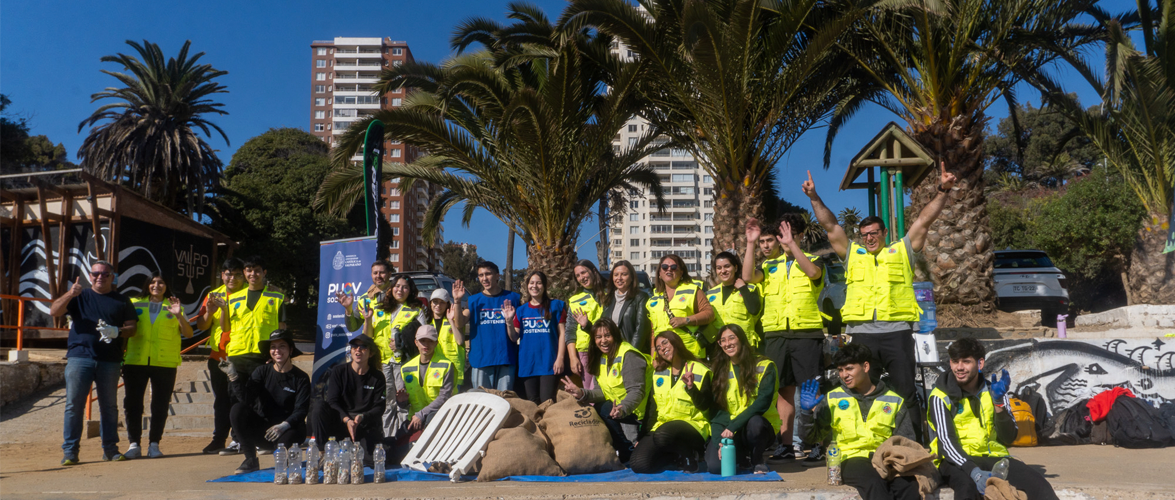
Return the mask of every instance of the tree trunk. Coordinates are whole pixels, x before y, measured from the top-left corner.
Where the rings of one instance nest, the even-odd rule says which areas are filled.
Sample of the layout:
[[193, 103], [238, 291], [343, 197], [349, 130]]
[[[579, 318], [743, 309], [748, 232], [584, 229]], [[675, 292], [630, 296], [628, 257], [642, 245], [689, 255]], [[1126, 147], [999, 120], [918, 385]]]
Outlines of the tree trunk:
[[[562, 242], [544, 247], [535, 244], [531, 244], [527, 246], [529, 269], [532, 271], [536, 270], [544, 272], [548, 278], [548, 293], [552, 298], [567, 299], [575, 289], [576, 284], [574, 280], [573, 269], [577, 258], [573, 241], [571, 242]], [[526, 298], [525, 286], [522, 294]]]
[[[942, 304], [959, 304], [983, 313], [994, 312], [995, 298], [993, 282], [993, 252], [984, 191], [983, 166], [983, 132], [987, 119], [980, 110], [951, 117], [922, 116], [910, 123], [910, 134], [937, 158], [944, 160], [948, 170], [956, 175], [958, 180], [941, 214], [929, 228], [923, 252], [935, 283], [935, 299]], [[906, 226], [912, 225], [922, 210], [936, 196], [939, 183], [939, 173], [937, 165], [918, 186], [913, 186], [911, 197], [912, 215]], [[919, 273], [918, 279], [927, 279]]]
[[513, 270], [513, 257], [515, 241], [516, 236], [514, 230], [510, 228], [508, 235], [505, 269], [504, 274], [504, 288], [507, 290], [512, 290]]
[[[731, 250], [741, 257], [745, 249], [746, 241], [745, 230], [747, 218], [754, 217], [762, 222], [766, 215], [764, 210], [762, 181], [745, 182], [741, 179], [735, 182], [716, 179], [717, 188], [715, 192], [715, 211], [713, 223], [714, 231], [712, 243], [713, 255], [726, 250]], [[755, 265], [744, 261], [743, 265]]]
[[1166, 243], [1167, 230], [1163, 228], [1164, 214], [1150, 214], [1144, 221], [1134, 246], [1128, 270], [1129, 286], [1127, 292], [1132, 304], [1175, 304], [1175, 252], [1166, 254], [1162, 253]]
[[609, 234], [607, 207], [608, 207], [610, 194], [603, 196], [599, 202], [597, 221], [598, 220], [599, 229], [598, 240], [596, 244], [598, 264], [599, 271], [604, 271], [610, 269], [609, 262], [609, 245], [610, 241]]

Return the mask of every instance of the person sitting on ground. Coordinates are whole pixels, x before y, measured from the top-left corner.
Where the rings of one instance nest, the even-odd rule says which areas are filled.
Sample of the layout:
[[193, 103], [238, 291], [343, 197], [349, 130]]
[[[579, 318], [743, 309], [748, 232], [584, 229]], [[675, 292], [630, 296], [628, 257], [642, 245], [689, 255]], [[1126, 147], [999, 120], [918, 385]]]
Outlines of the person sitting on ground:
[[709, 369], [688, 350], [676, 331], [666, 330], [657, 335], [654, 340], [655, 351], [653, 382], [651, 386], [652, 401], [645, 415], [643, 429], [648, 429], [649, 434], [640, 439], [631, 456], [631, 469], [637, 473], [658, 473], [675, 463], [688, 473], [699, 470], [699, 458], [705, 450], [707, 440], [710, 436], [710, 425], [708, 413], [713, 403], [711, 374]]
[[1011, 411], [1007, 395], [1012, 381], [1006, 369], [997, 381], [994, 374], [989, 382], [982, 377], [986, 350], [982, 343], [974, 338], [962, 338], [948, 346], [951, 373], [940, 376], [928, 398], [928, 419], [933, 439], [929, 447], [937, 456], [935, 464], [958, 500], [975, 500], [983, 497], [994, 465], [1002, 459], [1010, 461], [1006, 481], [1034, 500], [1054, 500], [1058, 498], [1051, 486], [1042, 474], [1020, 461], [1010, 457], [1008, 447], [1017, 437], [1017, 425]]
[[888, 481], [880, 476], [872, 464], [872, 455], [877, 448], [895, 434], [915, 441], [914, 424], [904, 400], [880, 381], [875, 383], [869, 376], [873, 355], [871, 350], [862, 344], [851, 343], [837, 351], [832, 360], [838, 371], [842, 385], [829, 392], [826, 397], [819, 394], [819, 383], [817, 379], [810, 379], [802, 384], [799, 396], [799, 432], [807, 442], [836, 441], [842, 459], [841, 474], [845, 484], [855, 487], [863, 500], [916, 500], [920, 497], [915, 478], [898, 476]]
[[721, 439], [732, 439], [740, 462], [749, 458], [749, 465], [755, 474], [764, 474], [769, 471], [764, 462], [764, 455], [782, 424], [776, 406], [778, 379], [775, 364], [764, 356], [758, 356], [741, 327], [736, 324], [728, 324], [719, 332], [718, 345], [711, 368], [713, 373], [713, 391], [717, 410], [710, 422], [712, 436], [706, 451], [706, 463], [711, 474], [721, 474]]
[[231, 425], [236, 431], [245, 459], [235, 472], [241, 474], [258, 470], [257, 446], [266, 449], [272, 449], [280, 444], [290, 445], [302, 442], [306, 437], [306, 419], [310, 404], [312, 389], [309, 376], [293, 364], [293, 359], [303, 353], [294, 345], [292, 332], [279, 329], [271, 333], [268, 339], [259, 342], [259, 351], [266, 354], [271, 361], [258, 367], [246, 378], [229, 367], [227, 375], [239, 402], [232, 407], [230, 414]]
[[396, 392], [396, 403], [407, 412], [410, 418], [405, 424], [405, 434], [414, 441], [436, 413], [454, 393], [456, 375], [455, 365], [438, 350], [438, 331], [431, 325], [424, 325], [417, 329], [415, 343], [420, 354], [407, 362], [400, 369], [405, 388]]
[[587, 389], [579, 388], [570, 377], [563, 377], [564, 390], [579, 400], [596, 404], [595, 408], [611, 434], [612, 442], [622, 463], [629, 462], [640, 426], [640, 421], [645, 415], [652, 375], [652, 366], [648, 357], [623, 339], [618, 325], [609, 318], [605, 317], [598, 320], [591, 328], [594, 340], [589, 346], [587, 361], [588, 372], [597, 382], [596, 387]]
[[386, 405], [386, 380], [381, 369], [380, 352], [371, 338], [361, 332], [349, 341], [350, 359], [348, 363], [341, 363], [329, 369], [323, 404], [317, 405], [310, 420], [311, 434], [316, 437], [316, 443], [321, 452], [331, 436], [340, 441], [349, 437], [355, 442], [362, 442], [368, 457], [376, 444], [382, 443], [384, 438], [382, 420]]

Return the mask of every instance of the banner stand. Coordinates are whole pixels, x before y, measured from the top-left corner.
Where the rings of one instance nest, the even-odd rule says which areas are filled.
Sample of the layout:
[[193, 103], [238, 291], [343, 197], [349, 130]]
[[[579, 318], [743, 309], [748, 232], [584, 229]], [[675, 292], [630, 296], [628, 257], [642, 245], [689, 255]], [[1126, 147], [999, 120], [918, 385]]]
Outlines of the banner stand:
[[337, 301], [336, 294], [344, 291], [359, 295], [365, 293], [370, 286], [370, 266], [376, 259], [376, 236], [334, 240], [320, 242], [320, 270], [318, 296], [318, 313], [315, 342], [314, 363], [311, 376], [312, 384], [317, 385], [322, 374], [332, 366], [346, 359], [346, 344], [357, 333], [348, 330], [345, 319], [346, 311]]

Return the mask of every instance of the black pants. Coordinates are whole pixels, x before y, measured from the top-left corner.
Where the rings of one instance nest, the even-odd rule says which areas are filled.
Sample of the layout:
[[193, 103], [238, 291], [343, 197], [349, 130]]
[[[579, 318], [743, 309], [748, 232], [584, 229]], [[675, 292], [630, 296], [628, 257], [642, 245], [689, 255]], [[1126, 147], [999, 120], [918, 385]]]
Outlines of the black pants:
[[[322, 402], [312, 408], [310, 418], [310, 435], [316, 436], [316, 443], [320, 451], [323, 451], [329, 438], [333, 437], [338, 441], [351, 437], [340, 415], [328, 403]], [[364, 418], [356, 430], [356, 435], [354, 441], [362, 443], [366, 452], [366, 456], [370, 456], [376, 444], [384, 444], [383, 424], [379, 417], [370, 419]]]
[[[238, 356], [229, 356], [228, 359], [232, 365], [238, 376], [237, 383], [242, 384], [249, 380], [253, 372], [258, 367], [265, 365], [267, 358], [262, 355], [252, 353]], [[238, 401], [234, 398], [233, 402], [234, 404]]]
[[137, 365], [124, 365], [122, 369], [124, 382], [125, 394], [123, 403], [129, 443], [139, 444], [142, 436], [142, 418], [144, 410], [145, 389], [150, 385], [152, 394], [150, 407], [151, 411], [149, 442], [159, 442], [163, 434], [169, 412], [169, 408], [177, 374], [177, 368]]
[[[744, 428], [734, 433], [733, 441], [736, 448], [737, 462], [746, 463], [745, 459], [749, 453], [751, 468], [764, 463], [764, 454], [769, 446], [775, 443], [775, 430], [766, 419], [758, 414], [749, 419]], [[716, 475], [721, 474], [721, 460], [718, 453], [721, 446], [721, 435], [712, 435], [706, 450], [705, 459], [709, 472]]]
[[541, 376], [524, 377], [520, 377], [515, 385], [515, 389], [521, 389], [521, 397], [530, 401], [536, 404], [541, 404], [548, 400], [554, 400], [559, 386], [559, 377], [555, 375], [539, 375]]
[[250, 403], [240, 402], [232, 406], [230, 413], [231, 424], [236, 433], [242, 453], [248, 458], [256, 458], [256, 446], [265, 443], [271, 443], [275, 447], [280, 444], [284, 444], [288, 447], [295, 443], [301, 443], [306, 437], [306, 429], [305, 422], [293, 422], [290, 428], [281, 433], [275, 441], [269, 442], [265, 437], [266, 432], [270, 427], [280, 424], [282, 420], [269, 421], [254, 411]]
[[844, 484], [855, 487], [862, 500], [920, 500], [917, 481], [913, 478], [899, 476], [890, 481], [884, 480], [873, 466], [870, 458], [858, 457], [842, 461], [841, 467], [841, 476]]
[[622, 463], [627, 463], [631, 458], [633, 451], [633, 445], [623, 431], [621, 424], [639, 425], [640, 423], [635, 414], [630, 414], [620, 419], [613, 419], [610, 415], [614, 405], [610, 400], [595, 404], [596, 411], [603, 421], [611, 436], [614, 449], [618, 452], [619, 458]]
[[925, 412], [921, 409], [917, 395], [915, 378], [916, 362], [915, 345], [911, 330], [904, 330], [899, 332], [858, 334], [852, 335], [852, 342], [864, 345], [872, 351], [874, 360], [870, 365], [870, 377], [877, 381], [883, 372], [888, 374], [888, 387], [904, 399], [908, 414], [912, 419], [916, 435], [921, 442]]
[[682, 458], [696, 460], [705, 451], [705, 441], [700, 433], [685, 421], [675, 420], [663, 424], [654, 431], [641, 439], [634, 450], [629, 463], [634, 473], [659, 473]]
[[[214, 396], [213, 410], [214, 418], [213, 442], [225, 442], [229, 436], [231, 427], [230, 413], [233, 405], [229, 388], [229, 381], [227, 377], [219, 368], [219, 361], [209, 358], [207, 365], [212, 392]], [[236, 439], [235, 432], [233, 436]]]
[[[1010, 464], [1007, 480], [1012, 486], [1026, 494], [1029, 499], [1036, 500], [1054, 500], [1058, 498], [1053, 489], [1043, 475], [1017, 459], [1008, 457]], [[979, 494], [975, 484], [969, 475], [970, 471], [966, 471], [944, 459], [939, 468], [945, 483], [952, 489], [957, 500], [979, 500], [984, 497]], [[981, 470], [989, 471], [1002, 458], [998, 457], [971, 457]]]

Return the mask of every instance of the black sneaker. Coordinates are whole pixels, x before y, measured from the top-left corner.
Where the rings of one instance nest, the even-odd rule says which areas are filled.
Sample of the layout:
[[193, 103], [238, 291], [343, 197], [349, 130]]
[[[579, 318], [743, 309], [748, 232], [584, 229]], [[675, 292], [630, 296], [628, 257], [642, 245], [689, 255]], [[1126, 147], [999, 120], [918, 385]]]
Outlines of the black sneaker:
[[253, 472], [259, 470], [259, 463], [258, 458], [254, 457], [246, 458], [241, 464], [234, 472], [236, 474], [243, 474]]
[[774, 464], [792, 462], [796, 459], [796, 455], [794, 449], [791, 445], [785, 445], [781, 444], [777, 448], [775, 452], [767, 459], [767, 463]]
[[223, 440], [217, 440], [213, 439], [202, 451], [203, 454], [218, 454], [225, 447], [224, 444], [225, 444]]
[[802, 460], [801, 465], [805, 467], [824, 467], [826, 459], [822, 445], [816, 443], [806, 457]]

